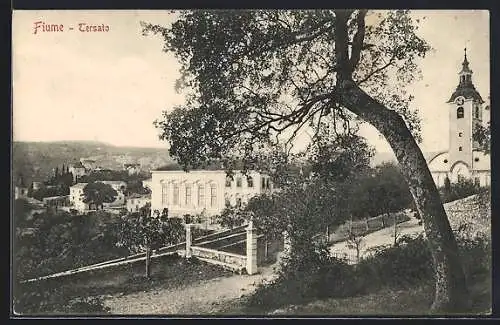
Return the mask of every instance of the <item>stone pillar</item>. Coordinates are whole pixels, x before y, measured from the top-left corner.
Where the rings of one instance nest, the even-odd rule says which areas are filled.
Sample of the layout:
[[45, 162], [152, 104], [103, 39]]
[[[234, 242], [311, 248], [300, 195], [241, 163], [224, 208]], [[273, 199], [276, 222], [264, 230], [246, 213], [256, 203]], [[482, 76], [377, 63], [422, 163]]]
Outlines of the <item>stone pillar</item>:
[[187, 224], [185, 225], [186, 229], [186, 249], [185, 256], [186, 258], [190, 258], [191, 256], [191, 252], [192, 236], [191, 232], [192, 224]]
[[250, 221], [248, 226], [246, 229], [247, 236], [246, 237], [246, 255], [247, 257], [246, 270], [249, 275], [255, 274], [258, 272], [257, 267], [257, 235], [256, 230], [253, 225], [253, 221]]

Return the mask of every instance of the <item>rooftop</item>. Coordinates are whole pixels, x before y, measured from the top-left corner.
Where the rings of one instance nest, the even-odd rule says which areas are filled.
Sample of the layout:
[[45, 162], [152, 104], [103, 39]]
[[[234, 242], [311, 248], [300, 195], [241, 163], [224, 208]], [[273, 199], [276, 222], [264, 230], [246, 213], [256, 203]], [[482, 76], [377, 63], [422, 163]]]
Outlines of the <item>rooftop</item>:
[[82, 164], [81, 162], [77, 162], [75, 163], [70, 165], [70, 167], [77, 168], [85, 168]]
[[151, 198], [151, 194], [140, 194], [134, 193], [127, 197], [130, 199], [139, 198], [144, 198], [149, 199]]
[[83, 189], [88, 183], [78, 183], [70, 187], [71, 188]]

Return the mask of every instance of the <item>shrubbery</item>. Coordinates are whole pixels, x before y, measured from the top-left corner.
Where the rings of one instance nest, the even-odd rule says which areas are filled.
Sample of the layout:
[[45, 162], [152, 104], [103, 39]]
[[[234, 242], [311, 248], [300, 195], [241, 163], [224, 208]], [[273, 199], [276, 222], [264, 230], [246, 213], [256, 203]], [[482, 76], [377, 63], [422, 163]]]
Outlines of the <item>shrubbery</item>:
[[443, 203], [451, 202], [457, 200], [476, 194], [490, 190], [486, 187], [481, 187], [477, 184], [475, 184], [472, 180], [468, 179], [459, 179], [459, 181], [455, 183], [446, 182], [445, 186], [439, 189], [441, 197]]
[[[421, 284], [432, 283], [434, 274], [431, 255], [425, 239], [421, 236], [414, 238], [403, 236], [398, 241], [398, 246], [382, 247], [374, 251], [372, 255], [364, 259], [356, 265], [349, 265], [342, 261], [329, 257], [326, 251], [321, 249], [296, 252], [291, 257], [286, 259], [286, 264], [282, 268], [277, 279], [267, 286], [261, 285], [248, 301], [249, 308], [270, 309], [292, 304], [299, 304], [315, 299], [348, 297], [371, 292], [384, 287], [405, 288]], [[488, 239], [477, 237], [473, 239], [467, 239], [458, 233], [457, 238], [466, 275], [469, 280], [479, 273], [491, 272], [491, 244]]]

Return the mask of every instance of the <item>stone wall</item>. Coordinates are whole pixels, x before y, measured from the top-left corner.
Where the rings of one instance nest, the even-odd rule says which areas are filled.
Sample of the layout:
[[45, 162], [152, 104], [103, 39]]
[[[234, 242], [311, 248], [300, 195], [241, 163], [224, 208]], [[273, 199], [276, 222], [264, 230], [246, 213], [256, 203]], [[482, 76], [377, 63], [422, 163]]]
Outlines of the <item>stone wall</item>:
[[247, 257], [245, 256], [216, 250], [200, 247], [195, 246], [191, 246], [191, 255], [196, 257], [210, 259], [217, 261], [222, 263], [229, 264], [241, 269], [246, 268]]

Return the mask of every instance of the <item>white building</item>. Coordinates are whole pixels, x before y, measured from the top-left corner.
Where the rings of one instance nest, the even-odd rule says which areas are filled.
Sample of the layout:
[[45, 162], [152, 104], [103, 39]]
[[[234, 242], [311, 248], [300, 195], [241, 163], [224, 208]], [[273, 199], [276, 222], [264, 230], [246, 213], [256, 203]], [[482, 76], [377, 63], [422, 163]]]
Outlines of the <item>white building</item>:
[[97, 167], [96, 161], [92, 159], [82, 158], [81, 157], [80, 162], [84, 167], [87, 171], [92, 171], [96, 169]]
[[152, 178], [148, 178], [150, 179], [144, 180], [142, 182], [142, 186], [145, 188], [147, 188], [151, 190], [152, 186]]
[[81, 162], [76, 162], [78, 163], [72, 164], [69, 167], [69, 171], [73, 176], [73, 182], [77, 183], [80, 177], [81, 177], [87, 174], [86, 171], [85, 167], [83, 166]]
[[459, 84], [447, 102], [449, 110], [449, 146], [448, 150], [436, 154], [428, 159], [428, 165], [435, 182], [438, 187], [444, 186], [447, 176], [451, 183], [455, 183], [461, 178], [474, 180], [474, 182], [483, 186], [490, 186], [491, 172], [490, 156], [478, 150], [479, 144], [473, 140], [473, 136], [476, 126], [484, 124], [488, 114], [489, 106], [485, 104], [481, 96], [472, 83], [472, 71], [469, 67], [469, 63], [465, 54], [462, 69], [459, 74]]
[[157, 170], [152, 172], [151, 199], [152, 211], [157, 210], [161, 212], [164, 208], [168, 208], [170, 216], [175, 216], [180, 217], [186, 214], [194, 215], [202, 213], [207, 216], [213, 216], [221, 213], [227, 204], [236, 205], [246, 203], [252, 197], [262, 193], [270, 192], [273, 188], [269, 177], [256, 172], [249, 172], [248, 177], [235, 170], [233, 179], [227, 178], [225, 170], [193, 170], [189, 172], [185, 172], [181, 170], [171, 170], [167, 171]]
[[126, 198], [126, 205], [127, 211], [131, 212], [135, 212], [139, 211], [140, 208], [145, 206], [147, 203], [151, 203], [151, 194], [146, 194], [142, 195], [138, 194], [133, 194]]
[[128, 174], [131, 175], [136, 175], [141, 171], [140, 164], [136, 163], [125, 163], [124, 165], [124, 169], [127, 170]]
[[[83, 190], [88, 183], [78, 183], [70, 187], [70, 193], [69, 197], [70, 203], [75, 209], [81, 212], [89, 210], [90, 205], [83, 202], [84, 196]], [[101, 181], [101, 183], [107, 184], [111, 186], [117, 192], [117, 196], [114, 202], [108, 203], [103, 203], [103, 208], [108, 208], [117, 207], [125, 205], [125, 196], [124, 191], [127, 185], [125, 181]]]
[[73, 207], [74, 209], [80, 211], [78, 212], [83, 212], [89, 210], [89, 204], [83, 202], [84, 197], [84, 193], [83, 190], [87, 184], [88, 183], [78, 183], [70, 187], [70, 193], [69, 197], [70, 203]]

